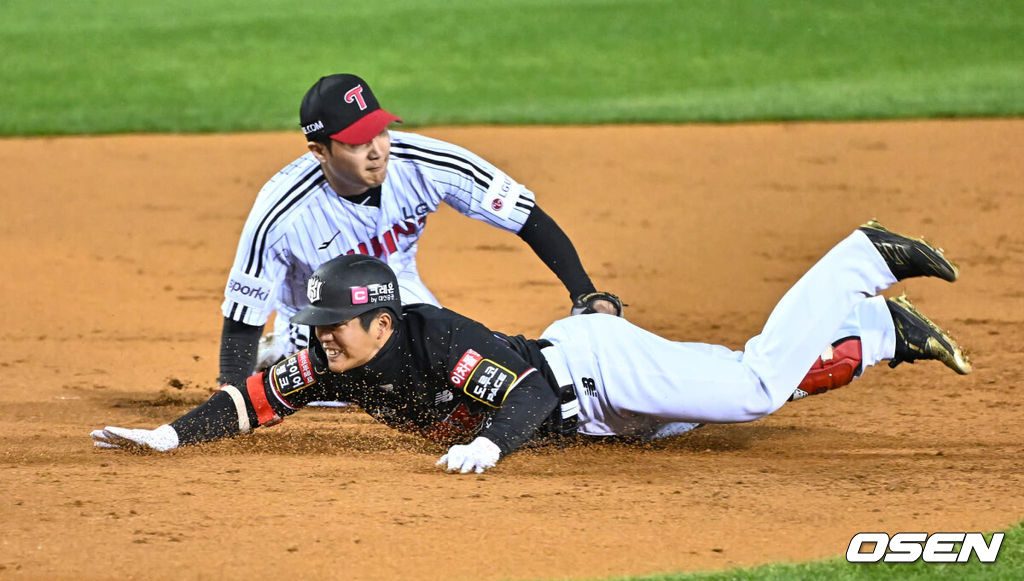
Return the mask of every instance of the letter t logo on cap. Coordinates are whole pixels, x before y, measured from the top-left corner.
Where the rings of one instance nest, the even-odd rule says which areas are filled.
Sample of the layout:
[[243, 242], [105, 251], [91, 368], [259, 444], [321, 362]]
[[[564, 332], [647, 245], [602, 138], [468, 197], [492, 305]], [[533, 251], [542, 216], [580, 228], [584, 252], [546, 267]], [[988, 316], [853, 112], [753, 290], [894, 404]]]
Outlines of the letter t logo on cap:
[[351, 103], [356, 102], [358, 105], [360, 110], [365, 110], [367, 106], [366, 102], [362, 95], [363, 88], [362, 85], [358, 85], [351, 89], [344, 94], [344, 99], [346, 103]]

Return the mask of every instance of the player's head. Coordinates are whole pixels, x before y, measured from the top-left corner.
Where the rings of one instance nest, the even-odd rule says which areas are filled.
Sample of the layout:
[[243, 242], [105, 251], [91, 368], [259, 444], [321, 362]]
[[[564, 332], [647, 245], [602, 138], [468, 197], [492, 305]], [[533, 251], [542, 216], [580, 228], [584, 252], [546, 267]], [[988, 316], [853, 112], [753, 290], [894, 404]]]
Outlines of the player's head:
[[387, 264], [375, 258], [357, 254], [338, 257], [319, 267], [307, 282], [307, 296], [310, 303], [291, 318], [291, 322], [312, 326], [314, 335], [323, 348], [330, 370], [340, 373], [360, 366], [371, 360], [392, 335], [394, 322], [400, 316], [401, 306], [398, 284], [395, 274]]
[[396, 318], [401, 313], [401, 303], [396, 274], [386, 263], [374, 257], [357, 254], [338, 256], [325, 263], [314, 272], [307, 282], [307, 298], [310, 303], [291, 318], [291, 322], [312, 326], [328, 326], [352, 319], [366, 312], [382, 308], [389, 309]]
[[366, 82], [354, 75], [338, 74], [320, 78], [306, 94], [300, 108], [300, 122], [307, 137], [307, 147], [320, 163], [328, 182], [338, 195], [347, 196], [358, 195], [382, 184], [386, 177], [390, 148], [390, 137], [386, 128], [390, 123], [401, 119], [381, 108]]
[[400, 118], [381, 108], [369, 85], [360, 77], [350, 74], [336, 74], [320, 78], [305, 94], [300, 109], [300, 123], [307, 140], [329, 145], [331, 140], [350, 145], [360, 145], [370, 142], [393, 122], [401, 122]]

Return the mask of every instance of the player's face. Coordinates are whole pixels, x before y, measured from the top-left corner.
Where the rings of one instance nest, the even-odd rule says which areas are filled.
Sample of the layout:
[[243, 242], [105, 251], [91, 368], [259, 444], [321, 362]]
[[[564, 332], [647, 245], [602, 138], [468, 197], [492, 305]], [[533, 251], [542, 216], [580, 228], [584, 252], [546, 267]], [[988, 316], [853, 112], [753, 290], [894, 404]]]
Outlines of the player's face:
[[378, 316], [371, 324], [369, 330], [364, 329], [357, 317], [332, 326], [316, 326], [315, 332], [327, 355], [329, 370], [340, 373], [362, 366], [371, 360], [379, 351], [390, 335], [390, 324], [382, 323], [382, 316]]
[[373, 187], [380, 186], [385, 180], [390, 148], [390, 137], [386, 128], [368, 143], [353, 145], [334, 141], [329, 149], [321, 144], [310, 144], [310, 149], [321, 163], [329, 183], [336, 193], [343, 196], [358, 195]]

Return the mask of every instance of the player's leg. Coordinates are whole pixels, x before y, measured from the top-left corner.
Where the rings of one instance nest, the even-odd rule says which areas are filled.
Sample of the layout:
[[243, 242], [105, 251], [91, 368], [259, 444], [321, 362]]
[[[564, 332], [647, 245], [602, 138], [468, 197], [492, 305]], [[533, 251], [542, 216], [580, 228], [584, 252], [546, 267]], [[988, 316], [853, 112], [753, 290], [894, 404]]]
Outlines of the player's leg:
[[789, 398], [825, 347], [835, 339], [840, 329], [859, 304], [897, 281], [884, 259], [864, 233], [858, 230], [839, 243], [805, 273], [783, 296], [772, 311], [761, 333], [747, 341], [741, 363], [756, 376], [770, 403], [766, 407], [765, 414], [775, 411]]
[[[758, 377], [769, 394], [776, 409], [790, 397], [789, 390], [793, 380], [806, 372], [798, 374], [795, 366], [813, 343], [821, 339], [821, 333], [831, 328], [837, 309], [843, 308], [844, 303], [853, 307], [863, 300], [858, 294], [872, 295], [896, 281], [911, 277], [930, 276], [954, 282], [958, 276], [958, 268], [945, 258], [941, 250], [922, 240], [893, 233], [874, 221], [870, 221], [840, 243], [808, 271], [786, 294], [773, 311], [762, 333], [747, 343], [743, 361]], [[864, 310], [873, 314], [874, 321], [863, 329], [880, 329], [888, 333], [890, 324], [879, 302]], [[932, 350], [928, 358], [940, 358], [933, 355], [952, 355], [954, 344], [946, 343], [941, 348]], [[889, 341], [872, 341], [885, 352], [889, 352]], [[898, 358], [901, 333], [895, 332], [896, 354]], [[899, 321], [889, 308], [889, 320], [895, 320], [897, 330]], [[927, 321], [917, 313], [912, 318], [921, 323]], [[838, 326], [831, 331], [838, 334]], [[957, 369], [964, 373], [970, 369]]]
[[576, 389], [580, 410], [578, 431], [588, 435], [608, 435], [649, 436], [666, 423], [720, 423], [749, 421], [762, 417], [771, 403], [756, 376], [740, 362], [744, 353], [722, 346], [697, 343], [674, 342], [647, 331], [622, 318], [601, 314], [590, 314], [558, 320], [543, 332], [542, 337], [554, 345], [543, 352], [550, 367], [569, 377]]
[[[849, 316], [868, 297], [898, 280], [870, 236], [862, 230], [852, 234], [823, 257], [788, 291], [773, 311], [762, 333], [748, 342], [745, 353], [714, 346], [671, 342], [620, 320], [619, 324], [598, 315], [579, 317], [587, 322], [558, 321], [543, 334], [560, 349], [581, 395], [581, 430], [585, 433], [619, 433], [634, 421], [731, 422], [750, 421], [771, 413], [784, 404], [823, 349], [833, 339]], [[900, 253], [900, 258], [912, 257], [899, 269], [901, 277], [926, 275], [939, 276], [932, 271], [935, 254], [929, 246], [916, 254]], [[892, 235], [883, 241], [888, 244], [906, 243], [910, 250], [917, 252], [916, 241]]]
[[877, 296], [861, 302], [836, 333], [836, 338], [812, 366], [790, 399], [794, 400], [828, 391], [848, 384], [867, 368], [887, 360], [891, 368], [903, 362], [913, 362], [917, 360], [938, 360], [960, 375], [970, 373], [971, 365], [965, 352], [955, 340], [910, 303], [906, 296], [889, 299]]
[[863, 373], [866, 368], [893, 357], [895, 350], [895, 328], [884, 297], [876, 296], [859, 302], [834, 334], [830, 343], [814, 362], [789, 400], [791, 401], [844, 386]]

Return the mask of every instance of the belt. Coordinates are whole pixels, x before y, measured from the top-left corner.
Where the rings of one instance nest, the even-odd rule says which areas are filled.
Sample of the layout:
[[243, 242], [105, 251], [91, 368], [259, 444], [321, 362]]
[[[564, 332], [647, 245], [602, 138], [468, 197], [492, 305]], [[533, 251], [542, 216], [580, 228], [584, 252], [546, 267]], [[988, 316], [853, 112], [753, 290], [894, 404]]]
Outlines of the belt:
[[559, 393], [562, 424], [559, 430], [563, 436], [570, 436], [575, 434], [578, 424], [580, 408], [574, 384], [563, 354], [555, 347], [550, 345], [539, 350], [544, 358], [556, 381]]

